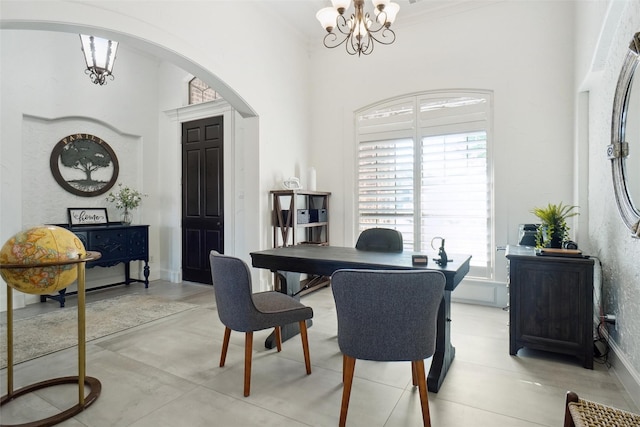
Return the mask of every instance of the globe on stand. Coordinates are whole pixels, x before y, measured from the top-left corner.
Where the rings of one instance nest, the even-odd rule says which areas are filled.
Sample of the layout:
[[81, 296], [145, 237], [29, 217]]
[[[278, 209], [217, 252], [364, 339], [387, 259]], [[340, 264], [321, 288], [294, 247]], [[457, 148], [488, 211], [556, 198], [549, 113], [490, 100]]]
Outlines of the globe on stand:
[[[40, 295], [51, 293], [67, 287], [77, 279], [77, 269], [75, 263], [63, 264], [70, 261], [85, 257], [87, 253], [85, 247], [75, 234], [62, 227], [47, 225], [43, 225], [27, 229], [16, 234], [7, 241], [0, 250], [0, 275], [7, 283], [11, 287], [24, 293]], [[7, 268], [2, 265], [23, 265], [29, 267]], [[51, 265], [49, 264], [62, 263], [62, 265]]]

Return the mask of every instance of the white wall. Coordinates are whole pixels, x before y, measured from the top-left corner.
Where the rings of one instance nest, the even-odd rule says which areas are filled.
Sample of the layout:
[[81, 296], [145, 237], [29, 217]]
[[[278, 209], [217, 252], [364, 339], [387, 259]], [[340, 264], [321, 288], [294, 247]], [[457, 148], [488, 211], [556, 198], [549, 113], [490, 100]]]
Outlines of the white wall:
[[[613, 191], [610, 162], [606, 156], [606, 148], [610, 143], [613, 99], [619, 73], [629, 44], [634, 34], [640, 30], [640, 1], [580, 3], [576, 49], [580, 62], [576, 70], [578, 90], [588, 92], [588, 109], [583, 113], [588, 116], [589, 182], [589, 232], [593, 255], [598, 257], [602, 265], [602, 303], [603, 313], [616, 314], [617, 326], [611, 329], [611, 343], [614, 350], [613, 361], [615, 370], [635, 401], [636, 405], [640, 405], [640, 312], [640, 239], [632, 239], [618, 212]], [[637, 141], [629, 141], [632, 147], [636, 145]], [[635, 117], [629, 120], [639, 120]]]
[[[152, 54], [145, 61], [156, 56], [170, 61], [210, 82], [218, 82], [216, 89], [242, 113], [243, 119], [237, 131], [247, 143], [239, 153], [242, 157], [241, 193], [233, 196], [241, 199], [247, 214], [234, 212], [241, 221], [231, 235], [244, 240], [237, 245], [246, 260], [249, 251], [269, 247], [271, 234], [268, 191], [278, 186], [282, 177], [297, 175], [306, 170], [307, 143], [309, 136], [308, 57], [301, 41], [264, 19], [269, 10], [259, 2], [217, 2], [197, 3], [197, 14], [183, 2], [128, 2], [112, 1], [108, 3], [48, 1], [3, 1], [0, 5], [3, 36], [16, 28], [20, 39], [35, 27], [69, 32], [71, 48], [78, 60], [68, 62], [69, 70], [82, 73], [82, 60], [76, 38], [79, 30], [110, 37]], [[72, 74], [63, 74], [58, 67], [42, 76], [38, 67], [24, 67], [32, 53], [29, 49], [6, 49], [2, 47], [2, 142], [0, 148], [0, 174], [2, 205], [0, 209], [0, 240], [4, 241], [24, 227], [22, 207], [24, 187], [15, 178], [22, 175], [22, 164], [13, 160], [15, 141], [21, 141], [22, 114], [44, 115], [37, 112], [48, 106], [55, 114], [66, 115], [68, 109], [101, 120], [107, 125], [116, 127], [120, 120], [139, 118], [144, 131], [132, 131], [123, 125], [127, 133], [146, 136], [142, 150], [143, 164], [141, 170], [142, 190], [149, 194], [141, 220], [152, 225], [152, 246], [172, 249], [162, 253], [160, 270], [173, 270], [180, 250], [176, 245], [176, 226], [163, 224], [160, 211], [175, 210], [175, 199], [159, 186], [160, 178], [177, 172], [165, 169], [166, 151], [158, 142], [167, 135], [159, 135], [159, 116], [163, 110], [180, 107], [163, 101], [176, 98], [168, 95], [159, 102], [158, 95], [164, 89], [157, 86], [155, 72], [142, 91], [118, 83], [130, 76], [147, 77], [135, 63], [119, 53], [114, 73], [121, 76], [107, 87], [90, 87], [70, 96], [58, 83], [71, 79]], [[109, 100], [99, 99], [106, 93], [118, 93], [117, 97]], [[246, 28], [251, 27], [254, 31], [238, 31], [238, 21]], [[268, 284], [263, 280], [256, 285], [263, 288]], [[48, 52], [51, 57], [56, 49], [50, 48]], [[157, 106], [152, 111], [147, 103]], [[163, 204], [168, 199], [174, 204]]]
[[[67, 222], [67, 207], [108, 207], [110, 220], [119, 221], [119, 212], [105, 200], [105, 196], [81, 197], [68, 193], [55, 182], [49, 167], [49, 159], [53, 148], [60, 139], [75, 133], [87, 133], [95, 135], [106, 141], [116, 153], [120, 168], [118, 182], [138, 189], [153, 196], [144, 200], [142, 208], [134, 212], [135, 223], [155, 223], [151, 217], [157, 206], [155, 179], [145, 179], [144, 170], [152, 170], [157, 155], [158, 125], [155, 110], [157, 103], [156, 59], [135, 54], [125, 48], [119, 52], [115, 70], [121, 77], [103, 87], [93, 85], [83, 71], [83, 63], [77, 34], [36, 31], [3, 30], [1, 39], [2, 61], [2, 137], [0, 161], [2, 165], [2, 242], [21, 229], [36, 225]], [[93, 268], [86, 275], [96, 285], [112, 283], [123, 276], [123, 266], [112, 269]], [[151, 258], [157, 258], [157, 230], [150, 230]], [[16, 301], [17, 307], [38, 297], [29, 296], [24, 301]], [[151, 263], [152, 279], [159, 277]], [[16, 295], [17, 300], [24, 296]]]
[[[312, 161], [317, 168], [318, 189], [332, 190], [332, 243], [353, 245], [357, 232], [353, 215], [355, 203], [354, 146], [354, 111], [377, 101], [418, 91], [473, 88], [493, 91], [494, 108], [492, 148], [495, 197], [495, 245], [517, 244], [518, 223], [536, 222], [530, 211], [533, 207], [558, 202], [573, 204], [573, 10], [573, 2], [487, 2], [466, 12], [426, 21], [408, 28], [396, 29], [397, 39], [393, 46], [377, 46], [370, 57], [351, 57], [341, 48], [318, 52], [313, 58], [313, 98]], [[506, 262], [502, 251], [495, 254], [496, 276], [491, 283], [476, 282], [473, 288], [462, 286], [452, 295], [455, 299], [475, 298], [490, 304], [505, 303]], [[578, 242], [587, 238], [577, 235]]]
[[[98, 35], [117, 36], [131, 45], [170, 62], [212, 83], [244, 117], [236, 130], [244, 142], [237, 190], [243, 192], [245, 215], [233, 232], [242, 242], [242, 253], [270, 245], [268, 190], [278, 186], [280, 178], [294, 175], [304, 177], [309, 166], [317, 168], [318, 189], [331, 191], [331, 242], [350, 246], [355, 240], [353, 111], [382, 99], [423, 90], [454, 88], [488, 89], [494, 91], [494, 126], [495, 245], [516, 244], [517, 224], [533, 221], [530, 208], [550, 202], [579, 203], [583, 212], [576, 241], [604, 262], [604, 309], [618, 315], [618, 331], [612, 335], [618, 361], [636, 384], [640, 384], [640, 343], [638, 241], [632, 241], [619, 219], [612, 196], [608, 162], [603, 153], [609, 139], [613, 89], [628, 40], [640, 26], [639, 1], [525, 1], [475, 2], [475, 7], [461, 13], [439, 16], [402, 29], [394, 46], [379, 46], [371, 57], [351, 57], [339, 49], [308, 51], [287, 28], [275, 27], [263, 19], [269, 8], [259, 2], [218, 1], [198, 3], [199, 13], [192, 14], [184, 1], [101, 2], [25, 1], [1, 1], [0, 6], [2, 28], [52, 28], [75, 32], [85, 26]], [[170, 218], [175, 209], [175, 194], [164, 190], [178, 171], [171, 168], [164, 146], [167, 135], [159, 117], [185, 99], [167, 89], [138, 92], [118, 83], [137, 72], [126, 65], [152, 64], [149, 58], [126, 61], [120, 56], [116, 65], [120, 77], [107, 88], [88, 87], [71, 98], [65, 89], [70, 76], [82, 67], [76, 40], [71, 43], [78, 59], [69, 60], [69, 73], [56, 70], [44, 76], [37, 67], [17, 68], [32, 52], [7, 47], [2, 29], [0, 164], [0, 242], [24, 227], [24, 207], [23, 162], [15, 161], [23, 134], [23, 114], [53, 116], [81, 113], [114, 125], [117, 130], [142, 137], [142, 186], [151, 195], [143, 210], [143, 220], [156, 225], [158, 246], [172, 248], [161, 254], [162, 268], [173, 269], [176, 251], [171, 240], [177, 231]], [[141, 130], [129, 125], [121, 110], [95, 100], [129, 88], [112, 101], [137, 106], [139, 96], [158, 106]], [[492, 285], [473, 284], [481, 299], [498, 301], [497, 294], [506, 277], [504, 256], [496, 254], [497, 275]], [[175, 70], [159, 65], [159, 84], [171, 80]], [[597, 51], [603, 51], [605, 60], [599, 67], [590, 68]], [[609, 25], [605, 16], [611, 3], [617, 10]], [[580, 149], [583, 140], [588, 142], [589, 154], [585, 160]], [[601, 43], [603, 33], [611, 37], [611, 43]], [[240, 31], [238, 21], [254, 31]], [[165, 153], [159, 159], [150, 154], [157, 150]]]

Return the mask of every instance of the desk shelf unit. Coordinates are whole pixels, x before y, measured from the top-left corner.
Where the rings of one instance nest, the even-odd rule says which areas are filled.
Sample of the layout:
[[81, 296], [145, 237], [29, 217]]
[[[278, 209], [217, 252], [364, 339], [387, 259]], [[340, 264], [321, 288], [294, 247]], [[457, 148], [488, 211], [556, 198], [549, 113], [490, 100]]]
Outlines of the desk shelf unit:
[[[272, 198], [273, 216], [273, 248], [297, 245], [310, 245], [325, 246], [329, 245], [329, 200], [330, 192], [299, 190], [274, 190], [270, 192]], [[303, 295], [324, 286], [329, 284], [328, 278], [323, 276], [309, 276], [302, 281], [298, 294]], [[279, 288], [280, 280], [276, 274], [275, 281], [276, 288]]]
[[328, 217], [330, 192], [296, 190], [272, 190], [271, 194], [273, 202], [273, 247], [283, 247], [300, 244], [329, 245], [329, 224]]
[[509, 261], [509, 295], [510, 307], [509, 342], [511, 355], [516, 355], [519, 349], [524, 347], [576, 356], [586, 369], [593, 369], [593, 332], [594, 328], [593, 309], [593, 259], [578, 257], [536, 255], [534, 248], [508, 246], [506, 256]]

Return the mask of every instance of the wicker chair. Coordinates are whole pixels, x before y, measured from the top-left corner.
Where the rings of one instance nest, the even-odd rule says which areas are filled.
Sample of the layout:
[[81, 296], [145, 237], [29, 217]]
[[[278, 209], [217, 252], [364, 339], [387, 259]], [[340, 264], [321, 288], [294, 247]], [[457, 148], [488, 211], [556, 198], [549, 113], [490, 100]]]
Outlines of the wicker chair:
[[246, 263], [240, 259], [219, 254], [215, 251], [211, 251], [210, 260], [213, 283], [218, 315], [225, 328], [223, 344], [220, 362], [220, 368], [224, 366], [229, 343], [231, 330], [245, 332], [244, 397], [249, 396], [250, 390], [253, 332], [274, 327], [277, 351], [281, 351], [281, 326], [293, 323], [298, 323], [300, 330], [307, 375], [311, 373], [311, 368], [307, 332], [306, 320], [311, 319], [313, 315], [312, 308], [304, 305], [292, 297], [276, 291], [263, 292], [252, 294], [250, 272]]
[[564, 427], [640, 427], [640, 415], [629, 412], [591, 401], [579, 398], [575, 392], [568, 391], [566, 397]]
[[339, 427], [345, 427], [356, 359], [380, 361], [411, 361], [413, 385], [418, 387], [421, 403], [424, 426], [430, 426], [430, 419], [425, 375], [424, 360], [434, 354], [436, 339], [436, 317], [445, 287], [445, 277], [441, 272], [424, 270], [389, 271], [381, 270], [338, 270], [332, 276], [332, 289], [336, 306], [338, 325], [338, 344], [343, 355], [343, 393]]

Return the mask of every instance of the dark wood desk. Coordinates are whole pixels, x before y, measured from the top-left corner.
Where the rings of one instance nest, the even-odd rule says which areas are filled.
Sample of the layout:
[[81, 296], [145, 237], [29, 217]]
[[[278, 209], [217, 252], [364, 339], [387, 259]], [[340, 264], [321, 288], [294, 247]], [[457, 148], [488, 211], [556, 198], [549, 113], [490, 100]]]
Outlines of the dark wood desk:
[[[299, 245], [265, 250], [251, 253], [253, 267], [268, 269], [281, 276], [281, 292], [294, 296], [298, 293], [300, 282], [300, 273], [330, 276], [338, 269], [381, 269], [390, 270], [425, 269], [441, 271], [446, 277], [445, 292], [438, 312], [436, 348], [427, 380], [428, 390], [434, 392], [438, 391], [455, 356], [455, 349], [450, 341], [451, 303], [451, 293], [468, 272], [471, 255], [450, 254], [451, 261], [445, 266], [439, 266], [431, 258], [427, 267], [413, 265], [411, 256], [414, 252], [392, 253], [370, 252], [345, 247]], [[298, 332], [292, 327], [282, 331], [283, 340]], [[264, 345], [268, 348], [273, 348], [274, 343], [271, 336]]]

